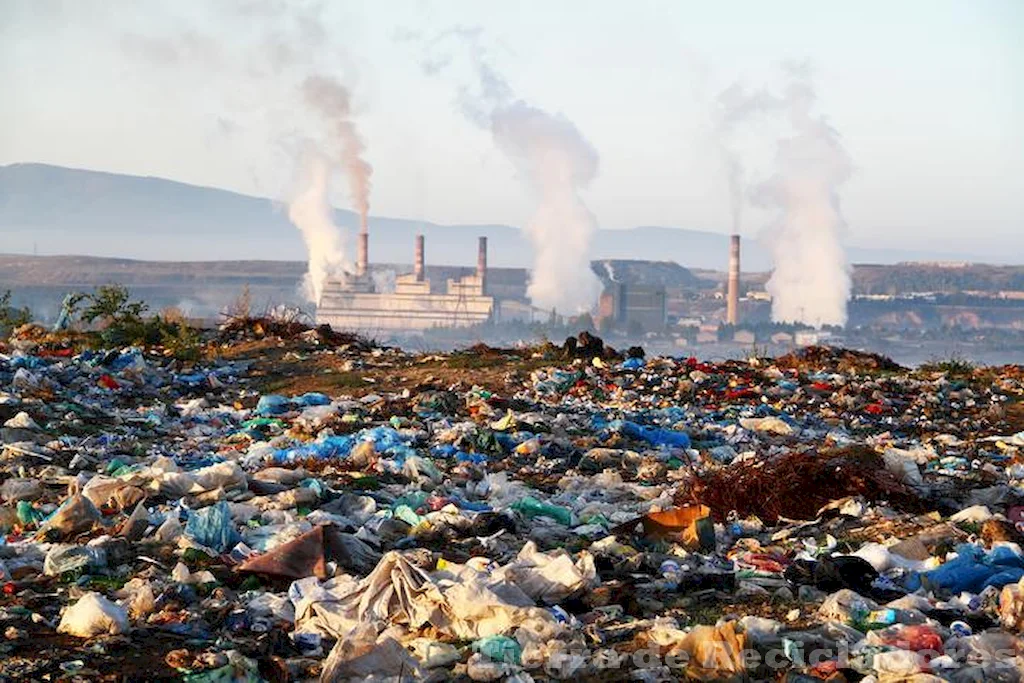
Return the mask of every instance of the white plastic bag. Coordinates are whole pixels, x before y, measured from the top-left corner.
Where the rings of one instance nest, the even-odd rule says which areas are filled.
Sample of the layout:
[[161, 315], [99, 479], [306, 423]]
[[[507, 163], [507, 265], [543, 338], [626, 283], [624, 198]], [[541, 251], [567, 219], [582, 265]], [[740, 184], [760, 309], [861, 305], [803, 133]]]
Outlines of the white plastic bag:
[[111, 635], [127, 633], [130, 628], [126, 610], [98, 593], [90, 592], [84, 595], [72, 606], [66, 609], [57, 630], [58, 632], [84, 638], [89, 638], [99, 635], [107, 634]]

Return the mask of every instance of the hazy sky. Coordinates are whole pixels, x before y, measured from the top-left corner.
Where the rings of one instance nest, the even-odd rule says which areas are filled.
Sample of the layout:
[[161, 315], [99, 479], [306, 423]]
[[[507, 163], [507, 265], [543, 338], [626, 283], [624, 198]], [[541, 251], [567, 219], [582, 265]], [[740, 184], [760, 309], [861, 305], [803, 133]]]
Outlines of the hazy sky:
[[[712, 127], [715, 95], [737, 80], [753, 88], [776, 81], [782, 61], [809, 61], [819, 96], [818, 108], [839, 131], [856, 171], [841, 193], [851, 244], [901, 247], [922, 241], [953, 251], [1024, 247], [1024, 4], [1021, 0], [739, 1], [435, 1], [368, 0], [326, 4], [324, 40], [287, 43], [305, 59], [344, 79], [353, 88], [357, 121], [374, 168], [371, 213], [446, 223], [493, 222], [523, 224], [533, 204], [487, 133], [467, 121], [454, 104], [463, 74], [457, 66], [432, 76], [422, 69], [425, 40], [457, 25], [480, 27], [492, 62], [522, 99], [572, 120], [600, 153], [600, 175], [585, 196], [603, 228], [664, 224], [727, 232], [730, 223], [728, 193]], [[267, 71], [261, 42], [274, 0], [243, 0], [244, 12], [232, 12], [227, 1], [0, 0], [0, 164], [31, 161], [162, 177], [260, 195], [287, 196], [292, 185], [294, 156], [309, 120], [293, 82]], [[766, 176], [777, 131], [767, 125], [745, 131], [738, 141], [756, 178]], [[755, 235], [770, 217], [751, 212], [744, 231]], [[340, 181], [336, 204], [349, 206]]]

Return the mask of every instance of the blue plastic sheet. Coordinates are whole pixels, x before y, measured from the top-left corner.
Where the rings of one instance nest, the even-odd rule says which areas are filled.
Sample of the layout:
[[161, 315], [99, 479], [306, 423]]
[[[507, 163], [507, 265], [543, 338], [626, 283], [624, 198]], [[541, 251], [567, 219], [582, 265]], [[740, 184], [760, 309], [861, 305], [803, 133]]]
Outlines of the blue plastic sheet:
[[228, 505], [225, 501], [221, 501], [216, 504], [191, 513], [185, 526], [185, 534], [200, 544], [220, 552], [225, 552], [239, 541]]
[[292, 408], [292, 404], [290, 400], [284, 396], [272, 394], [262, 395], [259, 400], [255, 410], [256, 414], [263, 416], [279, 415], [287, 412]]
[[916, 590], [922, 586], [931, 591], [947, 591], [952, 594], [963, 592], [978, 593], [990, 585], [998, 588], [1019, 581], [1024, 575], [1024, 559], [1008, 547], [998, 546], [986, 554], [980, 547], [968, 544], [957, 547], [957, 556], [934, 570], [909, 576], [905, 586], [910, 590]]
[[274, 453], [274, 461], [280, 464], [290, 463], [311, 458], [320, 459], [335, 459], [348, 457], [356, 442], [355, 438], [349, 435], [338, 435], [327, 437], [318, 441], [311, 442], [292, 448], [279, 450]]
[[323, 393], [315, 392], [309, 392], [291, 400], [296, 405], [302, 407], [329, 405], [331, 403], [331, 399]]
[[636, 370], [640, 369], [644, 367], [645, 363], [644, 359], [638, 358], [628, 358], [622, 363], [620, 367], [624, 369], [632, 370]]
[[687, 448], [692, 444], [689, 436], [683, 432], [657, 427], [652, 427], [625, 420], [615, 420], [607, 424], [608, 428], [618, 431], [630, 437], [644, 441], [654, 446], [678, 448]]

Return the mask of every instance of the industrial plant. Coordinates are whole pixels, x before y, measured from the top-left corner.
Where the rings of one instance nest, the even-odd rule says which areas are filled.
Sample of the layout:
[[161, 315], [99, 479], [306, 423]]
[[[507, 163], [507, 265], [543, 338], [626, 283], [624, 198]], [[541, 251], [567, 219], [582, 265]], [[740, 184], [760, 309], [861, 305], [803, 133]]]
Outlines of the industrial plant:
[[[416, 234], [412, 271], [389, 278], [379, 277], [383, 264], [371, 268], [369, 261], [369, 235], [364, 221], [358, 234], [357, 259], [353, 272], [327, 278], [316, 312], [316, 322], [341, 329], [373, 333], [421, 332], [429, 329], [462, 328], [490, 322], [548, 321], [561, 316], [531, 305], [527, 292], [530, 274], [522, 270], [509, 282], [489, 287], [487, 237], [479, 237], [476, 268], [467, 275], [454, 271], [455, 277], [437, 277], [435, 283], [427, 276], [425, 236]], [[648, 262], [594, 261], [593, 270], [601, 275], [604, 289], [588, 311], [601, 329], [641, 330], [647, 332], [663, 331], [669, 324], [671, 309], [665, 283], [657, 281], [637, 281], [635, 277], [619, 278], [615, 271], [640, 265], [649, 268]], [[723, 322], [736, 327], [740, 321], [740, 235], [733, 235], [730, 239]], [[452, 269], [434, 269], [434, 274], [452, 275]]]
[[318, 324], [328, 324], [336, 329], [355, 330], [366, 332], [407, 330], [416, 331], [442, 327], [466, 327], [491, 320], [496, 306], [494, 298], [487, 295], [487, 237], [479, 237], [477, 267], [475, 273], [455, 279], [448, 279], [443, 290], [434, 286], [426, 276], [425, 259], [425, 240], [422, 234], [416, 236], [413, 272], [396, 276], [393, 291], [383, 291], [371, 276], [368, 261], [368, 232], [362, 227], [359, 236], [359, 246], [355, 274], [328, 279], [317, 309], [316, 320]]

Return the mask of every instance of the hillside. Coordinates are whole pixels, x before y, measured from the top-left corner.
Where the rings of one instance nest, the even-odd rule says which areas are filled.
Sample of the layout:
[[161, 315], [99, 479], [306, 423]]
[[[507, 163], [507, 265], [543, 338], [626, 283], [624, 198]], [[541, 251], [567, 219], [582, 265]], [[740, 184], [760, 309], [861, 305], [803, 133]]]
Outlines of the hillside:
[[[288, 221], [282, 206], [270, 200], [158, 178], [133, 176], [36, 164], [0, 165], [0, 243], [7, 253], [76, 254], [125, 258], [189, 261], [256, 260], [302, 260], [306, 255], [298, 232]], [[371, 259], [377, 262], [410, 262], [414, 235], [422, 231], [427, 237], [427, 261], [455, 266], [475, 264], [477, 235], [486, 235], [490, 241], [490, 262], [495, 266], [528, 267], [532, 251], [521, 230], [507, 225], [444, 225], [378, 216], [371, 216]], [[593, 259], [672, 260], [686, 267], [724, 269], [729, 239], [722, 233], [673, 227], [642, 226], [625, 230], [600, 230], [594, 242]], [[849, 251], [852, 262], [890, 263], [908, 260], [953, 258], [948, 254], [853, 248]], [[764, 270], [770, 264], [766, 253], [754, 239], [747, 239], [744, 248], [744, 270]], [[336, 224], [351, 229], [357, 224], [353, 212], [338, 208], [334, 213]]]

